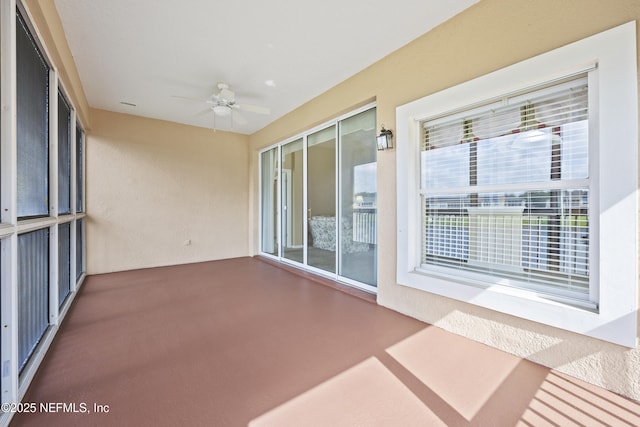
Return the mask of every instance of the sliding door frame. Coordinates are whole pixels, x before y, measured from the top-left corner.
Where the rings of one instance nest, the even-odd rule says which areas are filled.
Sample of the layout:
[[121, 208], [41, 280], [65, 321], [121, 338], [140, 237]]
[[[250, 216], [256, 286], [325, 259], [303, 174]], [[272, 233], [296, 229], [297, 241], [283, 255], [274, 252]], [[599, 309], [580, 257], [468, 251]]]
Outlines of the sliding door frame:
[[[340, 154], [340, 130], [341, 122], [366, 111], [376, 108], [377, 103], [373, 102], [307, 130], [290, 138], [264, 148], [259, 151], [258, 155], [259, 197], [258, 195], [259, 225], [258, 233], [259, 237], [259, 255], [275, 260], [287, 265], [306, 270], [318, 275], [373, 293], [377, 293], [377, 287], [348, 278], [340, 275], [341, 260], [342, 230], [340, 216], [342, 205], [342, 182], [340, 172], [341, 161]], [[308, 249], [309, 237], [309, 206], [308, 201], [309, 187], [308, 167], [309, 163], [308, 144], [308, 136], [331, 127], [334, 126], [335, 149], [334, 157], [335, 171], [335, 192], [334, 205], [336, 233], [335, 238], [336, 246], [334, 268], [334, 272], [328, 271], [309, 265]], [[283, 168], [282, 147], [301, 139], [302, 139], [303, 151], [303, 262], [298, 262], [284, 257], [284, 245], [282, 223], [283, 219], [282, 204]], [[263, 202], [263, 186], [262, 154], [276, 148], [278, 178], [278, 183], [276, 191], [277, 206], [276, 215], [276, 255], [263, 252]], [[378, 266], [377, 258], [378, 254], [377, 249], [374, 261], [374, 269]]]

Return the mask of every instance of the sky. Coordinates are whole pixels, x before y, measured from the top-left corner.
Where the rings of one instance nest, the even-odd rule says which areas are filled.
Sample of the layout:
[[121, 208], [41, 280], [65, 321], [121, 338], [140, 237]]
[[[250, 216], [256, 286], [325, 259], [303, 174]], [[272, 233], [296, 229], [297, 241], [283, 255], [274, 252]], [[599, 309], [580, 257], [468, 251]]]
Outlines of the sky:
[[376, 178], [377, 162], [372, 162], [366, 164], [356, 165], [354, 168], [354, 194], [365, 192], [372, 193], [376, 193]]
[[[550, 129], [535, 130], [477, 141], [477, 185], [493, 185], [550, 181], [552, 143], [561, 143], [561, 167], [562, 179], [575, 179], [588, 178], [588, 121], [565, 124], [561, 128], [561, 138], [552, 134]], [[430, 190], [469, 186], [469, 144], [458, 144], [421, 152], [421, 180], [423, 189]]]

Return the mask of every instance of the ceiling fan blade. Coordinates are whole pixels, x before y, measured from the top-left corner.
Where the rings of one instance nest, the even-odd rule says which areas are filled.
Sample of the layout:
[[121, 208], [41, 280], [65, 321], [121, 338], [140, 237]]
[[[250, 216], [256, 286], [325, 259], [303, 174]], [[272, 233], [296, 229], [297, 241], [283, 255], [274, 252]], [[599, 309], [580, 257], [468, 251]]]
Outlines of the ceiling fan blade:
[[241, 114], [236, 111], [233, 111], [232, 114], [232, 118], [233, 122], [239, 125], [244, 125], [248, 123], [248, 122]]
[[211, 113], [212, 111], [211, 107], [209, 107], [205, 109], [198, 112], [194, 114], [194, 117], [202, 116], [208, 113]]
[[206, 101], [206, 99], [196, 98], [187, 97], [176, 95], [171, 95], [172, 98], [174, 98], [188, 101], [201, 103]]
[[250, 105], [244, 104], [240, 105], [236, 104], [238, 108], [244, 111], [260, 114], [264, 114], [266, 115], [270, 114], [270, 109], [265, 107]]

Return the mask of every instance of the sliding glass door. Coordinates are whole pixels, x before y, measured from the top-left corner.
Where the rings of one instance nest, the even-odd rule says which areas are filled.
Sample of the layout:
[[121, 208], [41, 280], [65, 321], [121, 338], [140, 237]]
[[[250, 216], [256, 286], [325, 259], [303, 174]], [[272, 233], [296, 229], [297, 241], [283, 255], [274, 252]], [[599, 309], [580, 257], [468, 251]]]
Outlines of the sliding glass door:
[[281, 213], [282, 257], [301, 263], [303, 262], [304, 235], [303, 178], [303, 140], [299, 139], [281, 146]]
[[377, 285], [377, 250], [376, 127], [376, 109], [369, 107], [342, 117], [316, 129], [264, 151], [260, 154], [261, 176], [261, 252], [279, 259], [356, 286], [371, 290]]
[[261, 186], [260, 190], [261, 204], [261, 251], [267, 254], [274, 255], [278, 255], [277, 240], [277, 216], [278, 212], [277, 197], [278, 169], [278, 146], [261, 153], [260, 167], [261, 171]]
[[336, 271], [336, 169], [336, 126], [334, 125], [307, 136], [307, 203], [308, 225], [310, 232], [307, 245], [308, 257], [308, 265], [330, 272]]
[[376, 154], [375, 139], [376, 135], [375, 122], [375, 110], [368, 110], [340, 122], [340, 150], [339, 154], [340, 166], [339, 174], [340, 180], [339, 188], [340, 192], [339, 215], [341, 226], [339, 230], [340, 246], [339, 275], [360, 282], [375, 286], [377, 282], [377, 217]]

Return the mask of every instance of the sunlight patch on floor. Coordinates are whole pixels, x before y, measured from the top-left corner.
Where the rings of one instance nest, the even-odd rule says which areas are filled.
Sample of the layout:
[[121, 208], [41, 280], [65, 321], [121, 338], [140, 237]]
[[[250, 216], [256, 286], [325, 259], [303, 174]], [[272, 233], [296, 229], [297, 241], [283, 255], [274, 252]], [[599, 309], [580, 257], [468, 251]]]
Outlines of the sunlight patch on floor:
[[473, 341], [459, 337], [435, 327], [429, 327], [390, 347], [387, 352], [424, 384], [432, 390], [467, 420], [471, 421], [516, 367], [521, 359]]
[[565, 375], [554, 372], [550, 372], [524, 414], [520, 425], [525, 426], [529, 425], [596, 426], [640, 426], [640, 404], [609, 393], [604, 394], [596, 387]]
[[302, 426], [355, 426], [359, 425], [378, 426], [400, 425], [405, 426], [445, 426], [445, 423], [441, 420], [425, 405], [375, 357], [371, 357], [325, 382], [251, 421], [249, 427]]

